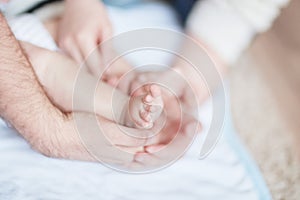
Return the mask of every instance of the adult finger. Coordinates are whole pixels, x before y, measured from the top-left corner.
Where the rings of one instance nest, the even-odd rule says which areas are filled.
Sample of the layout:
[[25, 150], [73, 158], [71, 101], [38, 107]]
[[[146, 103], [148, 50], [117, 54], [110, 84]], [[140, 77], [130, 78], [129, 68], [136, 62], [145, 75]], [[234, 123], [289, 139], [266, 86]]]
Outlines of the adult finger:
[[113, 29], [110, 19], [109, 20], [108, 15], [105, 10], [103, 11], [104, 13], [102, 21], [102, 25], [101, 30], [99, 30], [101, 36], [100, 40], [96, 41], [99, 43], [100, 43], [111, 38], [113, 34]]
[[60, 39], [59, 42], [59, 46], [63, 51], [65, 53], [71, 57], [79, 64], [82, 62], [83, 58], [80, 51], [78, 46], [76, 42], [73, 38], [74, 37], [67, 37], [63, 39]]
[[97, 41], [99, 36], [97, 35], [91, 36], [91, 34], [87, 34], [83, 33], [77, 36], [77, 42], [80, 49], [80, 51], [82, 55], [85, 60], [85, 64], [88, 68], [91, 73], [97, 77], [101, 76], [105, 67], [103, 61], [103, 59], [101, 55]]
[[131, 137], [124, 135], [116, 125], [115, 123], [106, 119], [102, 117], [96, 117], [92, 114], [79, 112], [73, 112], [73, 122], [74, 130], [76, 130], [79, 137], [89, 153], [93, 156], [94, 159], [104, 163], [104, 164], [115, 165], [120, 167], [133, 161], [135, 153], [143, 151], [142, 144], [145, 142], [142, 140], [137, 140]]
[[106, 21], [103, 25], [104, 29], [103, 27], [102, 34], [102, 39], [101, 41], [97, 41], [100, 43], [111, 38], [113, 34], [113, 31], [112, 26], [108, 19], [106, 19]]
[[166, 165], [167, 165], [175, 161], [181, 157], [192, 143], [195, 136], [200, 130], [200, 124], [195, 121], [183, 120], [182, 126], [176, 136], [172, 141], [165, 145], [153, 145], [144, 148], [147, 153], [139, 153], [135, 155], [135, 160], [144, 165], [145, 169], [152, 169]]
[[125, 126], [120, 125], [114, 122], [108, 120], [102, 117], [98, 117], [100, 129], [107, 138], [112, 145], [122, 146], [133, 147], [141, 147], [146, 145], [149, 137], [153, 134], [151, 130], [143, 129], [130, 128]]

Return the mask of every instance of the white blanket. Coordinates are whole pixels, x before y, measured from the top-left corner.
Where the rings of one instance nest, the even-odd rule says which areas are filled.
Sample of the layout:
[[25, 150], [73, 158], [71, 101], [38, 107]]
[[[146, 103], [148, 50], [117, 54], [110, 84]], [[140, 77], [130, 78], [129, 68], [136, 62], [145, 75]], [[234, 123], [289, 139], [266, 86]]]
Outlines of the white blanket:
[[[32, 150], [23, 138], [18, 135], [15, 131], [7, 127], [0, 119], [0, 200], [20, 199], [24, 200], [47, 199], [100, 199], [108, 200], [112, 199], [149, 200], [157, 199], [170, 200], [192, 199], [219, 200], [240, 200], [271, 199], [260, 174], [257, 170], [255, 164], [244, 150], [234, 134], [230, 124], [230, 118], [228, 120], [225, 126], [223, 135], [212, 153], [205, 160], [198, 160], [202, 139], [200, 135], [185, 156], [171, 166], [155, 173], [138, 175], [127, 174], [114, 171], [96, 163], [61, 160], [48, 158]], [[108, 9], [118, 33], [119, 32], [144, 27], [159, 27], [179, 29], [173, 13], [169, 7], [163, 4], [155, 2], [137, 6], [123, 10], [115, 8]], [[48, 48], [54, 48], [52, 41], [34, 17], [28, 15], [26, 21], [39, 29], [39, 33], [31, 33], [42, 38], [48, 38], [41, 40], [49, 44]], [[209, 124], [210, 109], [209, 102], [202, 107], [201, 117], [204, 127], [204, 132], [200, 134], [204, 136]], [[22, 23], [17, 23], [19, 19], [15, 19], [11, 24], [15, 33], [22, 29]], [[33, 38], [18, 32], [18, 38], [29, 41]], [[45, 46], [35, 40], [34, 44]]]

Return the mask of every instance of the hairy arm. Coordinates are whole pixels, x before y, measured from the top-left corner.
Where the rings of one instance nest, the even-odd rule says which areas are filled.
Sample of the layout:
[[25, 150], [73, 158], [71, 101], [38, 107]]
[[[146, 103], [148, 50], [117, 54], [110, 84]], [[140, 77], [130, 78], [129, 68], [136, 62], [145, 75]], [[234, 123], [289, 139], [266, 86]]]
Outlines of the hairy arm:
[[[12, 124], [19, 133], [30, 143], [32, 147], [40, 152], [49, 156], [60, 157], [72, 157], [69, 153], [63, 152], [61, 147], [65, 141], [65, 137], [69, 136], [70, 151], [75, 154], [85, 157], [87, 159], [89, 155], [85, 151], [70, 124], [70, 119], [55, 107], [51, 103], [45, 94], [37, 79], [29, 62], [25, 56], [18, 42], [12, 33], [3, 15], [0, 12], [0, 116]], [[63, 131], [65, 135], [62, 134]]]
[[[63, 158], [81, 160], [95, 161], [95, 158], [91, 156], [84, 146], [77, 132], [77, 127], [73, 119], [73, 115], [65, 115], [50, 102], [39, 83], [31, 65], [24, 54], [20, 45], [11, 32], [4, 18], [0, 12], [0, 116], [12, 124], [16, 129], [31, 145], [35, 149], [41, 153], [51, 157]], [[95, 136], [99, 135], [99, 129], [94, 127], [93, 121], [94, 115], [87, 113], [76, 113], [81, 122], [81, 130], [87, 131], [82, 134], [88, 134], [91, 136], [90, 141], [96, 146], [100, 156], [112, 163], [124, 164], [125, 165], [133, 162], [135, 153], [141, 151], [142, 145], [149, 145], [155, 143], [146, 139], [135, 139], [121, 132], [117, 125], [111, 121], [98, 117], [99, 122], [110, 142], [106, 140], [98, 140], [94, 143]], [[132, 151], [132, 154], [120, 154], [116, 149], [115, 145], [121, 146], [126, 149]], [[126, 127], [122, 127], [130, 132], [139, 130], [134, 130]], [[144, 134], [149, 134], [147, 129]]]

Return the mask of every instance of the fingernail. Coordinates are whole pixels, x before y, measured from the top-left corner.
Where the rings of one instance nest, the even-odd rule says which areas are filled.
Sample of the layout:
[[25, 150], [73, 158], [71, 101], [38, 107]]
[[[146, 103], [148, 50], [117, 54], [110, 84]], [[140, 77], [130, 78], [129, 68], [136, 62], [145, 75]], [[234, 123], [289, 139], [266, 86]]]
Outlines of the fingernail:
[[150, 111], [151, 107], [150, 105], [144, 104], [143, 106], [146, 111]]
[[145, 99], [147, 102], [150, 102], [152, 99], [153, 98], [149, 95], [147, 95]]
[[149, 153], [154, 153], [156, 149], [155, 147], [151, 146], [147, 147], [145, 147], [145, 151]]
[[146, 152], [150, 153], [154, 153], [159, 151], [163, 146], [164, 145], [155, 145], [153, 146], [148, 146], [144, 148]]

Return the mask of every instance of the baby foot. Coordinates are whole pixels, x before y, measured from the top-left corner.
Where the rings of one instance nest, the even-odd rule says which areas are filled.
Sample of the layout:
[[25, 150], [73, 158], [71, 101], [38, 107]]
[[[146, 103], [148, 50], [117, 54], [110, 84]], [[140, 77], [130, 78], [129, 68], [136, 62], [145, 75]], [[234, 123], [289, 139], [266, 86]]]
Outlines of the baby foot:
[[132, 96], [129, 103], [128, 114], [129, 114], [128, 118], [130, 118], [129, 120], [134, 123], [136, 127], [141, 128], [149, 129], [153, 127], [153, 124], [155, 121], [161, 115], [164, 106], [161, 94], [161, 90], [159, 86], [152, 84], [148, 84], [142, 87], [145, 92], [145, 94], [137, 96]]
[[[162, 88], [162, 95], [164, 99], [168, 99], [173, 98], [174, 94], [178, 97], [180, 97], [184, 94], [186, 83], [181, 76], [179, 71], [177, 70], [165, 70], [167, 71], [153, 72], [144, 72], [136, 74], [134, 79], [131, 82], [130, 88], [130, 92], [133, 91], [137, 90], [137, 89], [142, 87], [140, 86], [144, 84], [147, 82], [159, 83], [160, 84], [166, 86]], [[141, 91], [140, 89], [137, 91]]]

